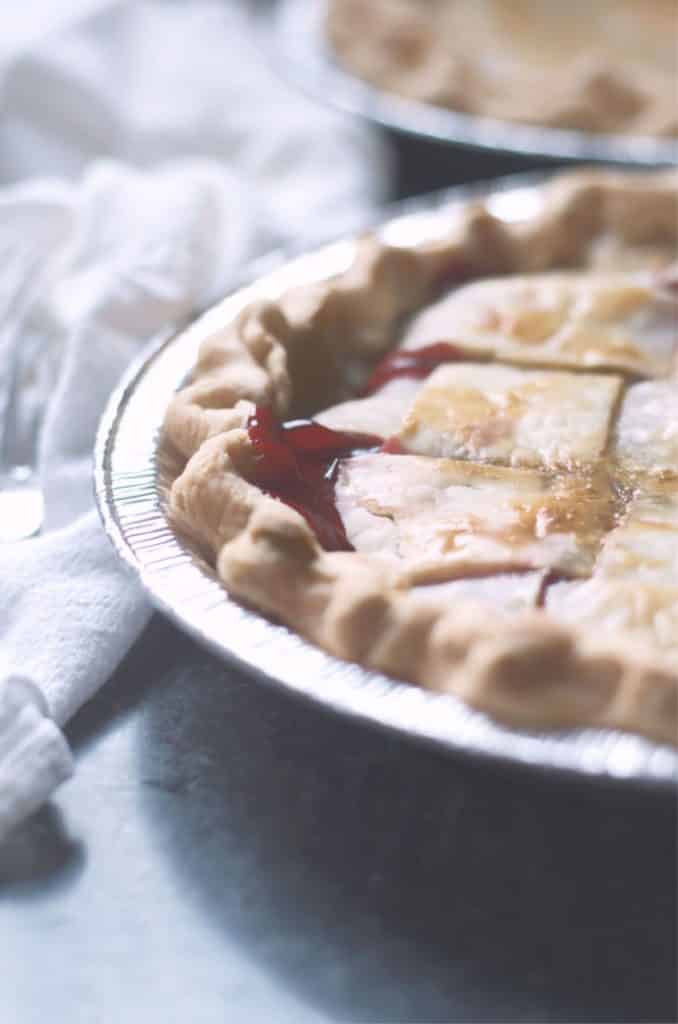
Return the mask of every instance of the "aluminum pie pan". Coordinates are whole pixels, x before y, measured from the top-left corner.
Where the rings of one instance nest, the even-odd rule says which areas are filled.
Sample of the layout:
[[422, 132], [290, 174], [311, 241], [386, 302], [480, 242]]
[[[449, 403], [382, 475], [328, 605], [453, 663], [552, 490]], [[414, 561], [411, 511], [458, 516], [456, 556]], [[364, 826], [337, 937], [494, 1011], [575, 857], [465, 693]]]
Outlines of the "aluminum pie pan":
[[535, 126], [468, 115], [428, 103], [405, 99], [364, 82], [338, 65], [325, 39], [324, 22], [327, 0], [269, 0], [263, 30], [272, 61], [279, 72], [312, 98], [385, 128], [422, 140], [533, 159], [565, 161], [612, 162], [646, 167], [672, 165], [678, 162], [678, 142], [670, 138], [594, 133]]
[[[138, 577], [153, 604], [182, 629], [226, 661], [234, 662], [258, 680], [273, 684], [327, 707], [459, 755], [550, 774], [664, 790], [678, 778], [678, 750], [613, 730], [586, 729], [557, 732], [527, 732], [506, 727], [448, 695], [435, 694], [332, 657], [284, 627], [231, 600], [210, 565], [173, 528], [167, 517], [167, 491], [179, 467], [162, 439], [162, 422], [171, 395], [184, 384], [195, 362], [199, 340], [181, 329], [153, 339], [127, 372], [110, 399], [99, 428], [94, 455], [95, 494], [104, 527], [120, 558]], [[534, 176], [516, 176], [480, 187], [456, 188], [398, 205], [396, 214], [375, 230], [386, 240], [395, 244], [419, 242], [441, 236], [471, 196], [486, 195], [494, 215], [518, 220], [539, 201]], [[274, 298], [290, 287], [330, 277], [346, 268], [355, 254], [356, 240], [354, 236], [291, 259], [280, 253], [252, 268], [247, 280], [224, 300], [218, 316], [234, 315], [253, 299]]]

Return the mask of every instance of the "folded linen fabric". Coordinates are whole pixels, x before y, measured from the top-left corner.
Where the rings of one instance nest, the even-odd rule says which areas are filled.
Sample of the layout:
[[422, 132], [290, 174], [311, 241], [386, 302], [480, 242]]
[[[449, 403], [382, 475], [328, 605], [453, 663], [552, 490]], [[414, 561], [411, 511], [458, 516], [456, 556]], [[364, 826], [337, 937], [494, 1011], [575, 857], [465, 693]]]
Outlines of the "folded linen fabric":
[[99, 524], [91, 493], [91, 453], [97, 424], [107, 398], [127, 362], [156, 331], [181, 320], [223, 291], [247, 262], [275, 244], [339, 232], [367, 218], [381, 195], [384, 165], [376, 142], [352, 125], [288, 93], [264, 64], [245, 5], [204, 2], [177, 5], [144, 0], [82, 3], [77, 14], [63, 15], [45, 39], [32, 28], [16, 51], [0, 47], [0, 182], [0, 252], [42, 253], [45, 265], [19, 322], [0, 323], [0, 388], [7, 385], [8, 352], [14, 343], [22, 347], [21, 405], [26, 432], [40, 410], [39, 464], [46, 502], [45, 528], [40, 538], [0, 547], [0, 680], [18, 674], [29, 677], [45, 697], [37, 700], [30, 685], [0, 682], [0, 837], [69, 773], [72, 762], [58, 728], [104, 683], [145, 624], [150, 610], [134, 581], [120, 569]]

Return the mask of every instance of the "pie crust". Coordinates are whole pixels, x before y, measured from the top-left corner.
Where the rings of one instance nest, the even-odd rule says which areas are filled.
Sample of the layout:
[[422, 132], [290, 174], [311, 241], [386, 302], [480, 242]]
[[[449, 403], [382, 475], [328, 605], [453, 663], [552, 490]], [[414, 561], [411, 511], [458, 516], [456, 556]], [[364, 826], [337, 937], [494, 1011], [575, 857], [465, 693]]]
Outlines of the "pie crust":
[[[288, 291], [276, 301], [253, 303], [231, 320], [216, 309], [189, 330], [202, 342], [192, 381], [170, 402], [165, 437], [187, 463], [171, 488], [170, 513], [177, 526], [209, 554], [229, 592], [339, 657], [462, 699], [509, 724], [525, 728], [614, 727], [675, 744], [678, 740], [678, 304], [674, 263], [678, 246], [678, 172], [640, 175], [600, 171], [564, 174], [541, 188], [534, 210], [521, 221], [499, 221], [482, 202], [469, 203], [442, 239], [399, 248], [370, 235], [359, 240], [353, 265], [333, 278]], [[312, 413], [328, 427], [393, 437], [393, 453], [364, 452], [342, 461], [336, 484], [336, 505], [355, 551], [326, 551], [302, 514], [257, 486], [258, 454], [247, 426], [257, 405], [284, 419]], [[420, 380], [394, 379], [370, 398], [355, 397], [361, 382], [399, 337], [405, 351], [445, 337], [458, 349], [458, 359]]]
[[399, 0], [331, 0], [327, 18], [328, 39], [340, 62], [355, 75], [388, 92], [474, 115], [582, 131], [668, 136], [678, 133], [676, 106], [678, 10], [673, 0], [598, 0], [585, 4], [540, 0]]

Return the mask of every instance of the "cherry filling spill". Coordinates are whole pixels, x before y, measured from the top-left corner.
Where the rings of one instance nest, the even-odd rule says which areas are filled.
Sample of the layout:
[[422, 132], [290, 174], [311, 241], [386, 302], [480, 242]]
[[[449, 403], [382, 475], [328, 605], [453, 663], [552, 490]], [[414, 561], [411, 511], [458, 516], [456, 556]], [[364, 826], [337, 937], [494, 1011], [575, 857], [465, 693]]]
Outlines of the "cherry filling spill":
[[441, 364], [458, 361], [463, 357], [463, 353], [455, 346], [446, 342], [437, 342], [424, 347], [412, 350], [399, 349], [389, 354], [378, 363], [368, 380], [363, 392], [365, 396], [373, 394], [391, 381], [398, 378], [408, 378], [423, 379]]
[[280, 423], [269, 409], [258, 406], [246, 425], [256, 454], [256, 483], [267, 493], [296, 509], [307, 521], [315, 533], [321, 545], [328, 551], [354, 551], [348, 539], [336, 505], [335, 484], [340, 460], [357, 452], [378, 450], [382, 442], [381, 438], [365, 434], [340, 432], [327, 428], [312, 420], [299, 420]]
[[[312, 420], [278, 421], [269, 408], [258, 406], [247, 422], [248, 433], [255, 450], [256, 469], [254, 482], [264, 491], [295, 509], [306, 519], [323, 547], [329, 551], [349, 551], [354, 550], [347, 536], [336, 505], [335, 484], [341, 458], [365, 451], [404, 454], [405, 450], [396, 437], [388, 440], [368, 434], [335, 431]], [[441, 342], [413, 351], [397, 351], [387, 356], [378, 364], [368, 382], [365, 395], [373, 394], [391, 380], [401, 377], [425, 378], [439, 365], [460, 359], [461, 355], [453, 345]]]

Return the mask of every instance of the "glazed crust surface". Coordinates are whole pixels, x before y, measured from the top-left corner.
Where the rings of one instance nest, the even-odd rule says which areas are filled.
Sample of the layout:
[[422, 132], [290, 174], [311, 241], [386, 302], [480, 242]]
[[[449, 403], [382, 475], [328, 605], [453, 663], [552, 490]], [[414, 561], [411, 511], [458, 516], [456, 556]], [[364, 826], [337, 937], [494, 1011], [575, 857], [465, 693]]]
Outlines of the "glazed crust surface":
[[[170, 510], [175, 523], [211, 553], [221, 579], [233, 596], [291, 627], [332, 654], [436, 691], [452, 693], [510, 725], [529, 728], [613, 727], [675, 744], [678, 730], [677, 593], [651, 579], [643, 603], [610, 568], [633, 555], [652, 563], [644, 546], [638, 555], [633, 505], [629, 527], [618, 527], [598, 577], [555, 584], [543, 607], [491, 606], [450, 582], [437, 590], [401, 564], [363, 551], [326, 552], [301, 514], [257, 487], [257, 455], [246, 426], [256, 404], [270, 407], [281, 419], [335, 406], [352, 396], [352, 385], [343, 368], [359, 363], [371, 366], [392, 347], [405, 318], [427, 310], [450, 282], [567, 270], [599, 275], [630, 267], [660, 283], [670, 301], [676, 281], [670, 269], [678, 242], [678, 173], [665, 172], [643, 175], [603, 172], [582, 172], [558, 177], [539, 191], [539, 204], [522, 221], [502, 222], [481, 203], [470, 204], [442, 238], [410, 248], [397, 248], [371, 236], [357, 242], [355, 259], [343, 274], [283, 293], [277, 301], [252, 303], [235, 318], [220, 317], [219, 307], [191, 329], [202, 341], [192, 381], [174, 397], [166, 417], [166, 438], [187, 462], [172, 488]], [[605, 456], [640, 502], [638, 507], [656, 535], [657, 501], [671, 510], [678, 472], [659, 445], [662, 467], [629, 464], [624, 445], [634, 408], [653, 399], [642, 391], [631, 402]], [[661, 380], [640, 382], [627, 367], [604, 368], [624, 373], [626, 401], [634, 388], [671, 388], [678, 375], [675, 359], [661, 369]], [[543, 565], [529, 566], [534, 593], [544, 592]], [[519, 468], [524, 478], [541, 470]]]

